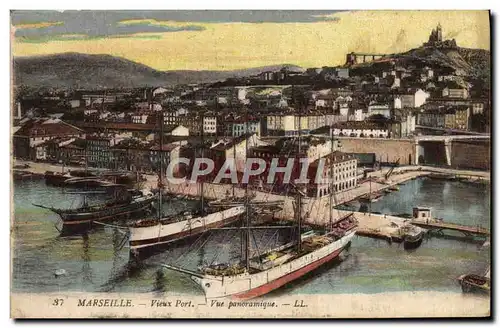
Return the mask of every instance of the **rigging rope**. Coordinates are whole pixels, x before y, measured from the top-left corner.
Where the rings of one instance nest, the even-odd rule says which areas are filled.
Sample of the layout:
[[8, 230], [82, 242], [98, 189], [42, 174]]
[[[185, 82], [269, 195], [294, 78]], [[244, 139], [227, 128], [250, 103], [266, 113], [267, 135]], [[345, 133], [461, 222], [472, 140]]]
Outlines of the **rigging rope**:
[[123, 226], [111, 224], [109, 224], [97, 221], [94, 221], [92, 222], [100, 225], [107, 226], [115, 228], [118, 228], [119, 231], [123, 233], [127, 233], [125, 232], [124, 232], [119, 228], [123, 228], [128, 230], [130, 228], [127, 226]]

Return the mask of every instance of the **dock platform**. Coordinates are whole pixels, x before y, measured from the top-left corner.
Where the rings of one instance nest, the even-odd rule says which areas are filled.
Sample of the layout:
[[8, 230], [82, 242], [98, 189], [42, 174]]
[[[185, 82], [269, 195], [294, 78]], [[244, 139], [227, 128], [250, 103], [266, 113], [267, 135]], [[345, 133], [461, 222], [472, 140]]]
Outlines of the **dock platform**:
[[478, 227], [457, 224], [453, 223], [445, 222], [433, 219], [431, 220], [412, 220], [411, 223], [422, 228], [427, 229], [433, 232], [441, 232], [444, 230], [448, 230], [461, 232], [467, 236], [478, 236], [486, 238], [490, 237], [490, 231], [487, 229], [477, 226]]

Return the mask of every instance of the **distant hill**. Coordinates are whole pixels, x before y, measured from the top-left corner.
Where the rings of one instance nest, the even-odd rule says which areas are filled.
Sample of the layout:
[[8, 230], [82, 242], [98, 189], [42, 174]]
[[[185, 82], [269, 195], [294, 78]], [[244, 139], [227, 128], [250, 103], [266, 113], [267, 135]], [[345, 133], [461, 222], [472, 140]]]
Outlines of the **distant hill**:
[[292, 65], [279, 65], [229, 71], [193, 71], [189, 70], [159, 71], [145, 65], [122, 58], [109, 55], [91, 55], [76, 53], [65, 53], [52, 55], [31, 57], [17, 57], [13, 59], [14, 73], [14, 82], [17, 86], [22, 84], [33, 87], [86, 88], [125, 88], [147, 86], [163, 86], [175, 84], [201, 83], [221, 81], [231, 77], [243, 77], [258, 74], [264, 71], [272, 71], [287, 67], [293, 70], [302, 70], [302, 68]]

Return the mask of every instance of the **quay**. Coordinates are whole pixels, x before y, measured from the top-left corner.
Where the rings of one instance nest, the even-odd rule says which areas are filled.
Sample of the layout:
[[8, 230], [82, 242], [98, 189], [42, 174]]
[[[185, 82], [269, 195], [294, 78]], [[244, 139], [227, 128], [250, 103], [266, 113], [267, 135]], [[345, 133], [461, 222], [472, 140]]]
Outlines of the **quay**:
[[478, 227], [462, 225], [453, 223], [445, 222], [439, 220], [433, 219], [427, 220], [413, 220], [410, 222], [414, 225], [430, 230], [430, 231], [440, 233], [444, 230], [448, 230], [461, 232], [467, 236], [471, 236], [475, 235], [483, 237], [486, 239], [490, 236], [490, 231], [487, 229], [477, 226]]

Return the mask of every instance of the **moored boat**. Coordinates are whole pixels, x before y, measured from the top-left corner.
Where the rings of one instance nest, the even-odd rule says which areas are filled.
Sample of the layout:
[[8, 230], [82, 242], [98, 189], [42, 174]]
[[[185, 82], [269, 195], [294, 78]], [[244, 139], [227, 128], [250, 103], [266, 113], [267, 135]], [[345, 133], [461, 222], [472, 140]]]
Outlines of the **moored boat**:
[[44, 175], [46, 185], [57, 186], [63, 186], [66, 181], [72, 177], [70, 174], [66, 173], [56, 172], [50, 171], [46, 171]]
[[370, 203], [377, 202], [383, 195], [382, 193], [378, 192], [373, 192], [375, 193], [370, 193], [363, 196], [359, 198], [359, 200], [366, 203]]
[[122, 197], [106, 203], [91, 206], [84, 200], [83, 206], [73, 209], [61, 209], [35, 204], [35, 206], [48, 209], [59, 215], [63, 225], [60, 229], [61, 235], [69, 235], [84, 232], [90, 229], [94, 226], [95, 221], [109, 221], [121, 218], [128, 218], [135, 214], [149, 210], [156, 197], [152, 194], [146, 195], [142, 194], [138, 195], [133, 195], [127, 191]]
[[242, 218], [245, 211], [244, 206], [237, 206], [226, 209], [217, 211], [205, 211], [205, 213], [188, 213], [178, 214], [158, 220], [156, 219], [140, 220], [135, 222], [128, 227], [129, 231], [129, 243], [131, 256], [135, 259], [141, 259], [149, 255], [162, 250], [163, 246], [167, 246], [167, 244], [197, 236], [210, 229], [227, 226], [235, 223]]
[[207, 299], [229, 298], [241, 300], [249, 299], [264, 295], [313, 271], [339, 257], [343, 251], [349, 247], [351, 241], [355, 234], [357, 223], [353, 216], [349, 215], [333, 224], [329, 232], [313, 231], [301, 235], [299, 243], [293, 242], [281, 247], [276, 248], [262, 254], [249, 258], [247, 262], [243, 261], [236, 264], [220, 264], [201, 267], [196, 271], [187, 270], [172, 265], [164, 264], [165, 268], [190, 274], [192, 280], [200, 286], [204, 292]]
[[403, 246], [405, 250], [415, 249], [419, 247], [422, 243], [424, 235], [424, 230], [415, 226], [410, 225], [404, 228], [406, 228], [407, 229], [403, 229], [404, 233], [403, 240]]
[[474, 274], [466, 274], [459, 277], [458, 280], [464, 293], [473, 293], [490, 294], [491, 288], [491, 283], [488, 269], [488, 275], [481, 276]]

